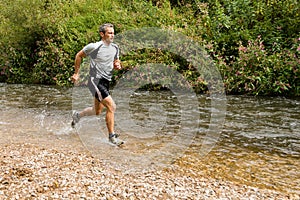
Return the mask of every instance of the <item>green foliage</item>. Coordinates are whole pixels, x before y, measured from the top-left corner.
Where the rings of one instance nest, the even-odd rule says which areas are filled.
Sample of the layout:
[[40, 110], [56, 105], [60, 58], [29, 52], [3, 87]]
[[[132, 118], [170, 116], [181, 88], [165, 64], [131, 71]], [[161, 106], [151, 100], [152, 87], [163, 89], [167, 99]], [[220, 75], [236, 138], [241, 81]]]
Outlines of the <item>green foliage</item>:
[[294, 46], [290, 49], [285, 49], [284, 51], [271, 54], [266, 50], [262, 39], [259, 37], [253, 41], [249, 41], [247, 46], [240, 45], [238, 49], [239, 55], [234, 61], [227, 65], [226, 58], [219, 57], [218, 63], [223, 74], [225, 86], [228, 93], [241, 94], [264, 95], [282, 95], [299, 96], [300, 84], [300, 70], [299, 66], [300, 62], [300, 38], [294, 41]]
[[[0, 70], [3, 75], [1, 77], [2, 81], [14, 83], [37, 83], [46, 84], [69, 85], [68, 79], [72, 73], [74, 56], [87, 42], [94, 41], [99, 38], [97, 31], [100, 22], [102, 23], [101, 15], [111, 9], [110, 1], [108, 0], [86, 2], [81, 0], [74, 1], [66, 0], [25, 1], [19, 0], [8, 3], [6, 1], [0, 0], [3, 7], [0, 17], [4, 19], [5, 23], [1, 24], [0, 30], [2, 31], [4, 37], [0, 39], [1, 45], [1, 51], [5, 53], [0, 57], [1, 63]], [[92, 14], [84, 15], [89, 12]]]
[[281, 43], [283, 48], [290, 47], [293, 39], [299, 36], [298, 35], [300, 30], [300, 19], [299, 15], [300, 11], [300, 7], [296, 0], [288, 0], [284, 1], [274, 0], [261, 0], [257, 1], [245, 0], [207, 0], [209, 7], [209, 16], [207, 20], [207, 31], [203, 33], [203, 37], [209, 40], [212, 39], [217, 45], [218, 50], [226, 49], [226, 55], [237, 55], [236, 47], [241, 40], [245, 45], [249, 40], [253, 40], [260, 35], [264, 37], [266, 48], [271, 48], [274, 42]]
[[[63, 86], [72, 84], [67, 80], [72, 75], [75, 55], [87, 43], [99, 40], [98, 28], [101, 23], [110, 22], [114, 24], [116, 34], [136, 28], [151, 27], [157, 27], [186, 35], [199, 44], [204, 45], [216, 63], [223, 77], [227, 93], [259, 95], [285, 95], [300, 96], [299, 79], [299, 68], [300, 6], [297, 0], [260, 0], [256, 1], [246, 0], [132, 0], [125, 1], [99, 0], [34, 0], [30, 1], [16, 0], [12, 2], [0, 0], [0, 49], [2, 53], [0, 57], [0, 82], [17, 83], [29, 83], [54, 84]], [[144, 63], [162, 63], [178, 70], [193, 86], [197, 92], [206, 92], [207, 84], [188, 61], [173, 53], [151, 49], [142, 49], [125, 55], [121, 58], [125, 67], [124, 71], [115, 73], [115, 82], [127, 70], [132, 69]]]
[[[207, 87], [206, 83], [198, 78], [200, 75], [194, 67], [183, 58], [175, 54], [168, 51], [164, 51], [157, 49], [149, 48], [151, 49], [142, 49], [134, 51], [123, 57], [123, 70], [120, 72], [116, 72], [113, 78], [113, 83], [123, 76], [127, 71], [136, 71], [137, 74], [131, 73], [134, 77], [138, 77], [143, 82], [147, 83], [147, 81], [151, 82], [151, 80], [147, 80], [147, 78], [152, 77], [159, 77], [161, 83], [160, 85], [154, 84], [145, 85], [145, 87], [151, 88], [152, 86], [156, 89], [164, 89], [170, 84], [172, 80], [177, 80], [178, 82], [177, 88], [182, 88], [184, 85], [180, 79], [188, 80], [190, 85], [196, 88], [198, 92], [203, 92], [207, 91]], [[149, 73], [149, 68], [143, 66], [153, 66], [155, 69], [156, 64], [161, 67], [159, 71], [160, 74], [155, 74], [156, 72], [154, 69], [152, 74]], [[177, 74], [169, 73], [175, 71], [181, 74], [181, 77], [177, 77]], [[136, 80], [133, 80], [133, 84]], [[139, 70], [136, 69], [139, 68]], [[130, 80], [130, 78], [127, 79]]]
[[279, 1], [277, 0], [263, 0], [255, 1], [245, 0], [241, 1], [217, 0], [207, 0], [209, 7], [209, 14], [207, 34], [202, 36], [207, 39], [212, 39], [210, 50], [218, 65], [223, 75], [227, 93], [249, 94], [258, 95], [282, 95], [299, 96], [299, 47], [300, 19], [299, 15], [300, 11], [300, 7], [296, 0]]

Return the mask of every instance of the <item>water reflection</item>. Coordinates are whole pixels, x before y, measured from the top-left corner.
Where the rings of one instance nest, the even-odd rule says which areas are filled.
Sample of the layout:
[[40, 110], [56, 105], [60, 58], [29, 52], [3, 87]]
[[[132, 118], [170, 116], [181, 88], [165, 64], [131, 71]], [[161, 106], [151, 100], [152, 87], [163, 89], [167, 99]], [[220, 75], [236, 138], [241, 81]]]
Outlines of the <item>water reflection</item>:
[[235, 144], [237, 146], [242, 146], [257, 152], [264, 150], [268, 151], [271, 153], [283, 156], [289, 155], [298, 158], [300, 157], [300, 111], [299, 113], [300, 104], [299, 99], [271, 98], [240, 97], [230, 97], [228, 104], [228, 108], [225, 127], [223, 135], [223, 141], [229, 143]]
[[[133, 120], [140, 126], [144, 128], [151, 128], [153, 131], [153, 126], [157, 126], [161, 132], [162, 133], [168, 133], [177, 132], [181, 125], [180, 103], [178, 101], [177, 97], [170, 91], [165, 91], [158, 94], [153, 94], [153, 92], [145, 91], [138, 91], [131, 95], [131, 99], [129, 103], [129, 111]], [[160, 117], [152, 117], [158, 115], [158, 113]]]

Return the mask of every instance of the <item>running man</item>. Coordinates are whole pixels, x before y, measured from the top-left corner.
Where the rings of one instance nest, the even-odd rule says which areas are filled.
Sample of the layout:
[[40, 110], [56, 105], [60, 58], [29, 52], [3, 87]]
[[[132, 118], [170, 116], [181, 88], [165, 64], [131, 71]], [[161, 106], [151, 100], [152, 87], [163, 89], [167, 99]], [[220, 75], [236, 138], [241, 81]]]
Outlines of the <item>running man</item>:
[[90, 69], [89, 74], [88, 87], [90, 91], [94, 97], [94, 106], [86, 108], [80, 112], [75, 111], [73, 115], [72, 127], [74, 127], [76, 123], [78, 123], [81, 118], [85, 116], [97, 115], [101, 114], [103, 108], [106, 107], [106, 124], [108, 131], [109, 135], [108, 137], [110, 142], [114, 144], [119, 145], [123, 144], [122, 140], [118, 139], [118, 135], [114, 132], [114, 114], [116, 106], [109, 92], [109, 84], [112, 77], [112, 73], [113, 69], [120, 70], [121, 68], [121, 63], [119, 59], [119, 49], [117, 45], [113, 43], [114, 35], [114, 26], [109, 23], [100, 26], [99, 31], [101, 37], [101, 41], [94, 43], [90, 43], [77, 53], [75, 59], [75, 71], [71, 78], [72, 82], [74, 83], [79, 80], [79, 75], [80, 65], [84, 57], [89, 56], [90, 58]]

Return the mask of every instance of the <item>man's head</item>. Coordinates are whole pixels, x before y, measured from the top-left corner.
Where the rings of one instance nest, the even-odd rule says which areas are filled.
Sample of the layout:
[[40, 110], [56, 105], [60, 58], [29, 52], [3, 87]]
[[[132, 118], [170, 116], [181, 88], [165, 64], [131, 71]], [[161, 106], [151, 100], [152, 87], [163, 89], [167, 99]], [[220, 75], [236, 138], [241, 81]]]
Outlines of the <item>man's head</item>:
[[100, 35], [102, 39], [105, 43], [110, 44], [112, 41], [113, 43], [114, 35], [114, 28], [113, 24], [107, 23], [102, 25], [101, 25], [99, 29]]

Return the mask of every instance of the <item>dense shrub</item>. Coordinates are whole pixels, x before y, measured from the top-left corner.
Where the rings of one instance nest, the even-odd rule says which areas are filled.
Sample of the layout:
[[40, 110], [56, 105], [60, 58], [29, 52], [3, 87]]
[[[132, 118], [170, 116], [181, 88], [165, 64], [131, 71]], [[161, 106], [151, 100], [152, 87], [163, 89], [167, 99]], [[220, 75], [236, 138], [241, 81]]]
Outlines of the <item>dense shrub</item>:
[[99, 38], [97, 31], [99, 23], [103, 23], [105, 19], [101, 19], [105, 13], [111, 10], [110, 0], [106, 0], [90, 2], [92, 4], [86, 4], [79, 0], [24, 1], [20, 0], [9, 2], [1, 0], [3, 7], [0, 17], [5, 19], [5, 23], [1, 24], [1, 28], [4, 37], [1, 40], [1, 51], [5, 53], [1, 57], [1, 71], [3, 75], [1, 77], [2, 81], [14, 83], [35, 83], [64, 85], [68, 84], [68, 79], [72, 72], [75, 53], [85, 44], [89, 41], [94, 41]]
[[[297, 0], [260, 0], [256, 1], [246, 0], [142, 0], [117, 1], [105, 0], [52, 0], [30, 1], [16, 0], [12, 2], [0, 0], [0, 35], [0, 49], [2, 53], [0, 57], [0, 64], [1, 82], [16, 83], [34, 83], [64, 85], [71, 85], [68, 79], [73, 72], [73, 65], [75, 54], [87, 43], [99, 40], [98, 27], [101, 23], [110, 22], [114, 24], [116, 34], [136, 28], [149, 27], [157, 27], [182, 33], [205, 47], [215, 61], [224, 79], [227, 94], [276, 95], [290, 95], [299, 96], [299, 67], [300, 7]], [[126, 70], [116, 74], [116, 79], [126, 71], [142, 63], [153, 62], [163, 63], [175, 68], [186, 77], [195, 88], [197, 92], [206, 92], [205, 82], [199, 76], [189, 62], [172, 53], [165, 51], [161, 52], [150, 49], [143, 49], [121, 57]]]
[[284, 95], [299, 96], [299, 89], [300, 85], [299, 78], [299, 68], [300, 64], [299, 60], [300, 16], [299, 18], [300, 7], [296, 0], [281, 1], [275, 0], [262, 1], [264, 0], [254, 1], [248, 0], [240, 1], [218, 0], [208, 0], [210, 13], [209, 28], [214, 46], [211, 50], [215, 59], [218, 60], [219, 68], [223, 76], [227, 93], [249, 94], [262, 95]]
[[240, 44], [238, 49], [239, 55], [231, 63], [227, 64], [225, 57], [219, 57], [218, 63], [220, 67], [220, 71], [222, 72], [226, 89], [230, 93], [240, 94], [281, 95], [291, 95], [298, 96], [300, 89], [300, 70], [299, 66], [300, 62], [299, 54], [300, 48], [300, 38], [294, 41], [294, 44], [291, 49], [285, 49], [281, 52], [269, 53], [270, 50], [266, 49], [262, 38], [258, 37], [255, 41], [249, 41], [247, 45]]

